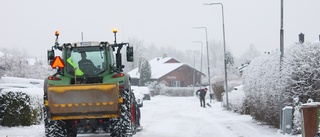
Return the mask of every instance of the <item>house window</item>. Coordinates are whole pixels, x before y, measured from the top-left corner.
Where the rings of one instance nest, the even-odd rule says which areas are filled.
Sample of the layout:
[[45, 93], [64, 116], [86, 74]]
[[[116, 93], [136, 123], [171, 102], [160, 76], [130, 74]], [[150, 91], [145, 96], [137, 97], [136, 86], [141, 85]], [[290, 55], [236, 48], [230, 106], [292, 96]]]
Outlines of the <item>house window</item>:
[[180, 87], [180, 81], [172, 81], [171, 87]]

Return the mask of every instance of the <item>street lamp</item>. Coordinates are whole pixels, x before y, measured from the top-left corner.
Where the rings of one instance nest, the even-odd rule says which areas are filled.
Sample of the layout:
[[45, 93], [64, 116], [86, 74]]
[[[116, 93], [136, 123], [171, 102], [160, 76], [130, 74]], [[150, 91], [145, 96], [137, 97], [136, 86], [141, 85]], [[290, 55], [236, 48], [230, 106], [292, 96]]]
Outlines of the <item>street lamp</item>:
[[[280, 58], [280, 83], [282, 82], [281, 77], [282, 66], [282, 62], [284, 54], [284, 35], [283, 20], [283, 0], [281, 0], [281, 11], [280, 15], [281, 13], [280, 32], [280, 53], [281, 51]], [[281, 85], [280, 87], [281, 87], [280, 91], [281, 89], [280, 93], [281, 91], [280, 96], [280, 123], [279, 121], [280, 125], [280, 129], [283, 130], [282, 127], [282, 118], [283, 112], [282, 114], [283, 102], [283, 93]], [[283, 134], [285, 133], [284, 131]]]
[[224, 49], [224, 61], [225, 77], [225, 87], [226, 91], [225, 89], [226, 93], [226, 105], [227, 109], [229, 109], [228, 104], [228, 89], [227, 74], [227, 68], [226, 53], [225, 38], [225, 32], [224, 17], [224, 13], [223, 4], [221, 3], [206, 3], [203, 5], [221, 5], [222, 9], [222, 17], [223, 33]]
[[207, 29], [206, 27], [194, 27], [194, 29], [205, 29], [206, 39], [206, 44], [207, 52], [207, 56], [208, 70], [208, 79], [209, 89], [210, 99], [210, 103], [213, 103], [211, 102], [212, 98], [211, 86], [210, 77], [210, 72], [209, 57], [209, 53], [208, 44]]

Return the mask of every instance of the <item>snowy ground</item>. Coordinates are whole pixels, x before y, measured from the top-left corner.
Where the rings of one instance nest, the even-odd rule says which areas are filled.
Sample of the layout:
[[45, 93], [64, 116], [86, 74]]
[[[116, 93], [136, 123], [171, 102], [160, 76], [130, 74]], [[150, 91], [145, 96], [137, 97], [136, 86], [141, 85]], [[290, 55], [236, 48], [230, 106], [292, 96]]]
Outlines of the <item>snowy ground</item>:
[[[278, 129], [270, 128], [267, 126], [260, 125], [259, 123], [252, 120], [250, 116], [236, 114], [223, 109], [220, 102], [216, 102], [212, 104], [212, 107], [202, 108], [200, 107], [198, 98], [194, 97], [176, 97], [156, 96], [150, 101], [145, 101], [144, 105], [141, 109], [142, 115], [141, 123], [143, 127], [142, 131], [137, 133], [134, 137], [298, 137], [300, 136], [283, 135], [278, 133]], [[25, 127], [15, 127], [11, 128], [5, 127], [0, 127], [0, 137], [39, 137], [44, 136], [44, 125], [35, 125], [37, 126]], [[108, 133], [96, 135], [78, 135], [88, 137], [95, 136], [99, 136], [109, 137]]]
[[141, 109], [142, 111], [142, 120], [141, 122], [144, 128], [144, 130], [136, 135], [139, 137], [175, 137], [179, 136], [188, 137], [285, 137], [285, 136], [289, 137], [289, 135], [283, 135], [277, 132], [277, 129], [270, 128], [267, 126], [263, 126], [252, 120], [250, 116], [246, 115], [241, 115], [226, 111], [222, 108], [220, 102], [216, 102], [212, 104], [212, 107], [202, 108], [200, 106], [198, 98], [194, 97], [169, 97], [159, 96], [153, 98], [153, 100], [149, 102], [145, 101], [145, 107]]

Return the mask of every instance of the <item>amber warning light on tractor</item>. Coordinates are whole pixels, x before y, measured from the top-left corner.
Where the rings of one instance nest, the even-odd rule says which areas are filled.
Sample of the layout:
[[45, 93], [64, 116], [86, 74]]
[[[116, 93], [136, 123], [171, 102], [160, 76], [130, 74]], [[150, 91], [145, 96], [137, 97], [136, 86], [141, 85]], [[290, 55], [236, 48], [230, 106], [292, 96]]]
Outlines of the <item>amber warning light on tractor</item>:
[[55, 31], [55, 36], [59, 36], [59, 31], [57, 31], [59, 30]]
[[59, 68], [64, 68], [64, 66], [65, 66], [63, 61], [62, 60], [60, 56], [56, 56], [53, 61], [51, 65], [52, 68], [54, 69], [58, 67]]
[[113, 33], [117, 33], [117, 29], [115, 27], [113, 30]]

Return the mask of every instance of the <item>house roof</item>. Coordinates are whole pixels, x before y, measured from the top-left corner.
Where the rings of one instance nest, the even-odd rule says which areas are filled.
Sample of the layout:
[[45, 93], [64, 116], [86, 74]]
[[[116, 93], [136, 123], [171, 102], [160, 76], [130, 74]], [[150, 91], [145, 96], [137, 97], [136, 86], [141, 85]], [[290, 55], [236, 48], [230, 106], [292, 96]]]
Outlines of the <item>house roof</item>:
[[[149, 61], [151, 68], [151, 73], [152, 71], [151, 78], [152, 79], [158, 79], [167, 74], [180, 67], [184, 65], [184, 63], [181, 63], [180, 62], [176, 60], [176, 61], [180, 63], [168, 63], [167, 62], [173, 59], [175, 60], [174, 58], [170, 57], [164, 57], [166, 58], [158, 57]], [[138, 71], [140, 69], [136, 68], [129, 72], [129, 74], [131, 77], [132, 78], [140, 78], [140, 75]]]

